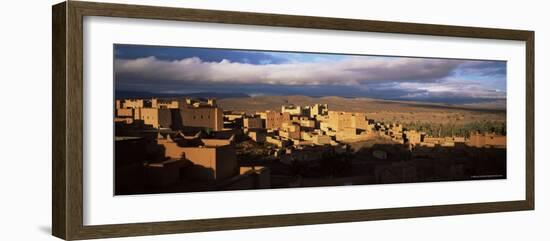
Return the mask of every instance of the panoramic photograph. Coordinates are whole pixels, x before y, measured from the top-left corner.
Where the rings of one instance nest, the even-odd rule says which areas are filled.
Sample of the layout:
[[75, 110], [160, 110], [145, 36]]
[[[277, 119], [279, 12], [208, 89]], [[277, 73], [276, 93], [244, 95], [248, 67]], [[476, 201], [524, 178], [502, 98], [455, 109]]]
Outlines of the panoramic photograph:
[[115, 195], [122, 195], [337, 186], [455, 181], [475, 181], [493, 179], [506, 179], [506, 96], [507, 70], [506, 61], [323, 53], [114, 44], [113, 48], [114, 60], [114, 98], [113, 102]]

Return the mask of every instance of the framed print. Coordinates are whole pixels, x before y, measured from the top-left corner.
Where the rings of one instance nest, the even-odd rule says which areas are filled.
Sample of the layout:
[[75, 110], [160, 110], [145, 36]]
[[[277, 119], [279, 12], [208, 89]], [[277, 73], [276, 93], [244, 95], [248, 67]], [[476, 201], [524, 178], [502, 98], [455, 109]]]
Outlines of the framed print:
[[69, 240], [361, 221], [529, 210], [534, 210], [534, 35], [532, 31], [237, 12], [69, 1], [53, 6], [53, 134], [52, 235]]

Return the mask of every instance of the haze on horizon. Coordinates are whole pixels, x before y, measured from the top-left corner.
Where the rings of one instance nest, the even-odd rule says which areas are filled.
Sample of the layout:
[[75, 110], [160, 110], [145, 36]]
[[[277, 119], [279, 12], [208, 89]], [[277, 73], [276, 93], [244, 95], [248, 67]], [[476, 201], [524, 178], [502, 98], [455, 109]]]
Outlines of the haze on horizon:
[[356, 97], [364, 97], [384, 99], [449, 103], [473, 103], [506, 100], [506, 62], [491, 60], [472, 60], [402, 57], [288, 52], [220, 49], [185, 47], [171, 47], [115, 44], [114, 49], [114, 63], [115, 91], [130, 91], [162, 94], [217, 93], [235, 93], [253, 96], [289, 95]]

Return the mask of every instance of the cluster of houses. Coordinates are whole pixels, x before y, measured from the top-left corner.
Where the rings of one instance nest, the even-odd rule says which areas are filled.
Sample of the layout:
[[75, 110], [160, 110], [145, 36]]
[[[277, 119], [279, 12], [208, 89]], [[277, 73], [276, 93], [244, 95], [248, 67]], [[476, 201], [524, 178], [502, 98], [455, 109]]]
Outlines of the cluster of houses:
[[378, 130], [378, 135], [390, 138], [397, 143], [408, 144], [412, 147], [416, 146], [433, 147], [439, 146], [444, 147], [466, 146], [480, 148], [484, 147], [501, 148], [506, 148], [506, 136], [500, 135], [493, 133], [486, 133], [474, 132], [470, 133], [469, 137], [459, 136], [435, 137], [429, 136], [424, 132], [404, 129], [401, 124], [383, 124], [377, 123], [375, 128]]
[[[204, 183], [209, 183], [206, 189], [224, 190], [237, 189], [270, 188], [269, 168], [263, 166], [241, 167], [237, 158], [235, 144], [243, 140], [251, 140], [270, 149], [270, 155], [287, 164], [298, 161], [309, 161], [350, 152], [350, 143], [369, 140], [375, 138], [385, 138], [396, 143], [408, 144], [412, 146], [453, 146], [457, 143], [478, 147], [488, 146], [497, 147], [506, 147], [506, 137], [492, 134], [472, 134], [469, 138], [461, 137], [431, 137], [422, 132], [414, 130], [406, 130], [402, 125], [378, 123], [366, 117], [366, 113], [331, 111], [326, 104], [317, 104], [308, 106], [290, 105], [283, 105], [280, 110], [267, 110], [262, 112], [250, 113], [224, 110], [217, 104], [215, 99], [199, 100], [187, 98], [181, 101], [152, 99], [121, 99], [115, 101], [115, 150], [116, 154], [118, 189], [122, 192], [136, 192], [131, 188], [136, 185], [129, 180], [131, 176], [140, 176], [147, 180], [148, 184], [157, 187], [185, 186], [186, 190], [205, 190]], [[198, 185], [184, 185], [183, 180], [192, 184], [194, 179]], [[166, 191], [181, 191], [168, 188]]]

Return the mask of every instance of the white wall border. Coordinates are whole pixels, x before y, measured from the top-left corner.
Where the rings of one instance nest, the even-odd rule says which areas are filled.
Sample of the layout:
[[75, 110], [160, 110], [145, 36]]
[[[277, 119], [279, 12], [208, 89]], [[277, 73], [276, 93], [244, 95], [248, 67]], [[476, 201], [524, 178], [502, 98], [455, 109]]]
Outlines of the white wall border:
[[[518, 41], [475, 39], [325, 30], [267, 27], [170, 21], [97, 17], [84, 17], [84, 184], [84, 225], [148, 222], [225, 217], [314, 212], [446, 204], [521, 200], [525, 198], [525, 43]], [[507, 60], [507, 78], [508, 104], [507, 111], [508, 141], [507, 160], [508, 178], [504, 180], [474, 181], [334, 187], [192, 193], [126, 196], [113, 197], [113, 145], [112, 141], [113, 43], [272, 50], [411, 56]]]

